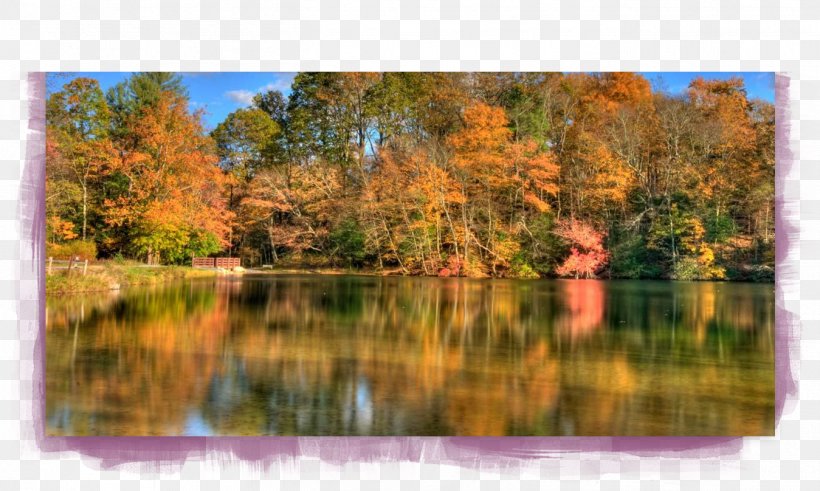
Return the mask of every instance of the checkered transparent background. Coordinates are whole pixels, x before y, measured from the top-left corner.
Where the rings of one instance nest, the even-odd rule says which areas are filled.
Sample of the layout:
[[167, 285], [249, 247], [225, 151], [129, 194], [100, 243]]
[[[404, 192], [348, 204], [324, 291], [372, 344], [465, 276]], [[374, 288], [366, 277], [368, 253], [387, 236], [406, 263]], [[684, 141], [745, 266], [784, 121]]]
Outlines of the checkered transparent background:
[[[353, 0], [345, 2], [306, 0], [216, 2], [114, 0], [110, 1], [4, 0], [0, 6], [0, 478], [0, 489], [151, 489], [308, 487], [325, 491], [355, 487], [398, 489], [534, 489], [541, 480], [555, 480], [569, 489], [661, 488], [685, 489], [724, 487], [731, 489], [820, 488], [820, 281], [820, 210], [820, 1], [606, 1], [501, 1], [407, 1]], [[141, 70], [186, 71], [414, 70], [483, 70], [778, 71], [790, 76], [791, 145], [796, 161], [780, 191], [786, 200], [784, 215], [800, 217], [801, 231], [793, 237], [787, 263], [780, 268], [786, 307], [802, 318], [800, 349], [793, 356], [793, 368], [799, 377], [800, 401], [788, 402], [774, 438], [746, 439], [740, 454], [715, 458], [643, 457], [620, 454], [566, 454], [557, 459], [513, 462], [505, 466], [460, 467], [429, 461], [326, 464], [309, 452], [305, 458], [262, 468], [232, 460], [230, 455], [211, 455], [209, 461], [190, 460], [180, 467], [137, 464], [106, 469], [93, 459], [73, 453], [40, 453], [32, 438], [32, 358], [36, 328], [30, 306], [38, 290], [30, 264], [31, 244], [21, 234], [18, 203], [27, 133], [26, 75], [32, 71], [137, 71]], [[260, 484], [259, 477], [275, 481]]]

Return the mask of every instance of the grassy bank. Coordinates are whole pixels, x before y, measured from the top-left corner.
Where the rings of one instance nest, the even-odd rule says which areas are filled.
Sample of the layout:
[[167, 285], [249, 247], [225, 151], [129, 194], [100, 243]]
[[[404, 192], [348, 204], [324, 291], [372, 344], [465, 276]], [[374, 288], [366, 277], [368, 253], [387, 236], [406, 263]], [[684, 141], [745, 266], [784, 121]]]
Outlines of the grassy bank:
[[[398, 275], [398, 270], [381, 271], [370, 268], [344, 268], [322, 267], [318, 268], [312, 267], [279, 267], [275, 268], [253, 269], [247, 271], [251, 274], [280, 275], [300, 274], [301, 275], [311, 274], [318, 275], [345, 275], [368, 276], [385, 276]], [[405, 275], [408, 276], [418, 276], [416, 275]]]
[[70, 275], [63, 271], [57, 271], [46, 276], [46, 294], [54, 294], [105, 291], [136, 285], [147, 285], [165, 282], [177, 279], [213, 276], [218, 273], [214, 270], [195, 269], [183, 266], [149, 266], [136, 263], [123, 263], [105, 262], [89, 266], [85, 276], [79, 271], [73, 271]]

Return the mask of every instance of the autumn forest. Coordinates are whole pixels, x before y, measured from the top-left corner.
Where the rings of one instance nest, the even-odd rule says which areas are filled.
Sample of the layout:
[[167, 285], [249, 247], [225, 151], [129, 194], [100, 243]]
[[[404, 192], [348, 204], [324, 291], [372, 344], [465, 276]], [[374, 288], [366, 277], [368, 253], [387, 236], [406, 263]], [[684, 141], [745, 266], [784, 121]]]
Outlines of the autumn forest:
[[632, 73], [298, 73], [286, 94], [274, 89], [256, 94], [251, 105], [232, 112], [209, 132], [200, 111], [193, 111], [182, 76], [168, 73], [138, 73], [106, 90], [93, 78], [77, 77], [52, 90], [47, 100], [46, 177], [46, 238], [49, 257], [81, 254], [94, 259], [131, 259], [153, 264], [190, 264], [191, 257], [214, 255], [240, 257], [244, 267], [324, 267], [404, 275], [528, 278], [544, 277], [772, 281], [774, 277], [774, 106], [748, 96], [742, 79], [715, 80], [696, 78], [679, 95], [655, 88], [645, 76]]

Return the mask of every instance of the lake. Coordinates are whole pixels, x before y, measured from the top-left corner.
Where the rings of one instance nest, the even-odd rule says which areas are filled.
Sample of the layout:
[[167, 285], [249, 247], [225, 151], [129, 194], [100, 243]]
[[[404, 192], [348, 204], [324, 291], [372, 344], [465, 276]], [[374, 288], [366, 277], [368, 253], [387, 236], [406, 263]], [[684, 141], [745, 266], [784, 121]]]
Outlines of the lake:
[[554, 280], [479, 280], [444, 278], [289, 275], [247, 275], [194, 280], [109, 293], [48, 297], [46, 316], [46, 431], [50, 435], [603, 435], [772, 435], [774, 431], [774, 285], [713, 282]]

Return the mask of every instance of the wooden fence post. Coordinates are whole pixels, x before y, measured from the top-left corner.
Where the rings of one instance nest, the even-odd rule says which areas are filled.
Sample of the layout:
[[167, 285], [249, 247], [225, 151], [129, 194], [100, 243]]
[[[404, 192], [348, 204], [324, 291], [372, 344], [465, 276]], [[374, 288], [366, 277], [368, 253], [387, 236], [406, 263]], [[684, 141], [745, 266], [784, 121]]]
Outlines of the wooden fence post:
[[88, 259], [86, 259], [84, 263], [83, 270], [83, 276], [85, 276], [87, 271], [88, 263]]
[[48, 265], [47, 270], [47, 274], [51, 274], [53, 265], [53, 257], [49, 257]]
[[73, 264], [74, 256], [71, 256], [69, 260], [66, 276], [70, 276], [71, 271]]

